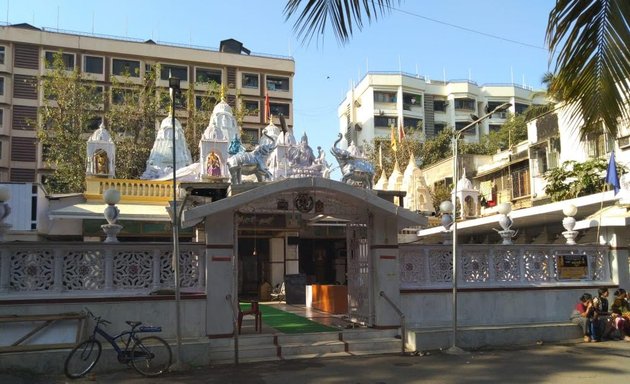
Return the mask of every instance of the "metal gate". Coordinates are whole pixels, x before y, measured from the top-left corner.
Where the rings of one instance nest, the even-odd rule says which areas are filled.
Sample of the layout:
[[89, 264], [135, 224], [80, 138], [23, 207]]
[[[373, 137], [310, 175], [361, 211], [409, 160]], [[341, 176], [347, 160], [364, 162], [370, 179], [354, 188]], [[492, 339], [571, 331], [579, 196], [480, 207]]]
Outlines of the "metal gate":
[[373, 321], [373, 310], [371, 289], [372, 281], [372, 270], [368, 239], [368, 229], [366, 224], [348, 224], [346, 236], [348, 267], [348, 309], [350, 319], [364, 324], [371, 327]]

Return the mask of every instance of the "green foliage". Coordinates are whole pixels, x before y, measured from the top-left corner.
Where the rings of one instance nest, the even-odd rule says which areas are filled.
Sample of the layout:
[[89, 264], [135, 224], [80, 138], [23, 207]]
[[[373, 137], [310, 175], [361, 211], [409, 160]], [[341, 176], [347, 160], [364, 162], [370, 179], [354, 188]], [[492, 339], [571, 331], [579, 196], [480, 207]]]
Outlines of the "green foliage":
[[[605, 178], [607, 167], [607, 161], [601, 158], [587, 160], [586, 162], [566, 161], [561, 166], [548, 171], [544, 176], [547, 183], [545, 189], [545, 193], [554, 201], [560, 201], [601, 192], [606, 188]], [[626, 172], [626, 169], [617, 163], [617, 170], [620, 175]]]
[[94, 82], [83, 80], [77, 68], [71, 72], [67, 71], [63, 62], [61, 52], [55, 53], [51, 69], [38, 79], [43, 95], [43, 106], [39, 110], [39, 118], [37, 123], [37, 137], [42, 146], [43, 161], [52, 169], [52, 173], [46, 177], [44, 183], [48, 191], [52, 193], [62, 193], [83, 192], [85, 188], [86, 142], [89, 133], [88, 126], [94, 119], [102, 108], [102, 94], [97, 92]]
[[517, 115], [509, 114], [505, 122], [498, 131], [489, 132], [489, 134], [482, 139], [483, 144], [486, 148], [483, 150], [487, 154], [493, 154], [499, 151], [507, 150], [512, 146], [522, 141], [527, 139], [527, 126], [525, 118], [525, 115]]
[[598, 130], [602, 121], [613, 138], [617, 136], [619, 120], [630, 119], [630, 112], [627, 107], [627, 101], [630, 97], [630, 30], [630, 2], [626, 0], [558, 0], [549, 15], [546, 39], [550, 49], [551, 59], [555, 61], [553, 86], [560, 94], [572, 112], [572, 119], [581, 126], [580, 131], [583, 137], [594, 129]]
[[146, 72], [141, 84], [135, 83], [129, 75], [123, 75], [120, 80], [112, 77], [111, 93], [113, 101], [105, 115], [106, 125], [116, 144], [116, 178], [132, 179], [139, 178], [145, 170], [147, 161], [155, 138], [158, 118], [161, 110], [170, 105], [169, 96], [166, 90], [156, 87], [156, 81], [160, 72], [160, 66], [156, 65]]

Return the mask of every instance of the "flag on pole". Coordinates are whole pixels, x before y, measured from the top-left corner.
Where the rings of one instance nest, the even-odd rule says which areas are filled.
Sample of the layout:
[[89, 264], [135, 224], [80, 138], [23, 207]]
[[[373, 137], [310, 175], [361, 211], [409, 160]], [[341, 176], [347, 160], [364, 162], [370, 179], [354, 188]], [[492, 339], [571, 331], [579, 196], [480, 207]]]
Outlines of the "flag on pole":
[[266, 92], [265, 95], [265, 109], [264, 113], [265, 113], [264, 117], [265, 119], [265, 123], [269, 123], [271, 121], [271, 117], [270, 104], [268, 92]]
[[615, 195], [619, 192], [620, 188], [621, 188], [616, 165], [615, 157], [615, 153], [616, 152], [612, 151], [608, 166], [607, 171], [605, 182], [609, 184], [613, 187]]
[[391, 149], [395, 152], [397, 152], [397, 145], [395, 129], [394, 125], [392, 125], [391, 128], [391, 141], [390, 146], [391, 144]]
[[406, 136], [404, 129], [403, 122], [401, 121], [399, 121], [399, 126], [398, 131], [399, 141], [402, 143], [403, 140]]

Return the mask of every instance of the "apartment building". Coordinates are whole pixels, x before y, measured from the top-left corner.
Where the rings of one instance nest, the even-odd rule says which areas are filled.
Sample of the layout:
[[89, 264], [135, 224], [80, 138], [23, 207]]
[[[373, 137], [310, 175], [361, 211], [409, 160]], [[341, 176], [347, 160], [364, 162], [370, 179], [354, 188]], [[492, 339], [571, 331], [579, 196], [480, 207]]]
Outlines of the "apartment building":
[[[227, 102], [234, 106], [238, 95], [246, 109], [258, 113], [250, 113], [243, 118], [243, 139], [254, 144], [266, 124], [264, 116], [265, 94], [269, 96], [271, 113], [275, 116], [282, 114], [289, 128], [293, 126], [293, 81], [295, 66], [293, 58], [274, 55], [254, 54], [240, 42], [230, 39], [222, 41], [219, 50], [192, 47], [158, 44], [151, 40], [144, 41], [47, 30], [34, 27], [28, 24], [0, 26], [0, 182], [40, 182], [46, 170], [36, 139], [36, 128], [33, 123], [38, 117], [38, 109], [42, 104], [43, 98], [38, 88], [32, 86], [47, 70], [46, 65], [56, 52], [62, 51], [64, 63], [69, 70], [77, 69], [88, 78], [96, 82], [98, 87], [106, 91], [115, 79], [126, 73], [131, 74], [131, 80], [139, 83], [146, 72], [159, 63], [161, 70], [157, 85], [167, 89], [169, 74], [180, 78], [182, 90], [194, 89], [197, 106], [201, 105], [201, 100], [211, 80], [227, 87]], [[186, 126], [185, 116], [183, 112], [178, 117]]]
[[[420, 139], [431, 138], [447, 127], [461, 129], [473, 121], [473, 115], [480, 116], [507, 101], [512, 104], [509, 111], [516, 114], [521, 113], [533, 103], [544, 103], [544, 98], [536, 97], [535, 91], [512, 84], [491, 84], [481, 85], [469, 80], [454, 80], [445, 82], [426, 79], [420, 76], [399, 72], [369, 72], [354, 86], [350, 89], [338, 108], [340, 132], [359, 145], [376, 137], [390, 138], [390, 126], [398, 127], [402, 124], [407, 135], [414, 135]], [[499, 128], [505, 121], [508, 112], [500, 112], [493, 115], [478, 125], [467, 130], [463, 135], [464, 141], [477, 142], [481, 136]]]

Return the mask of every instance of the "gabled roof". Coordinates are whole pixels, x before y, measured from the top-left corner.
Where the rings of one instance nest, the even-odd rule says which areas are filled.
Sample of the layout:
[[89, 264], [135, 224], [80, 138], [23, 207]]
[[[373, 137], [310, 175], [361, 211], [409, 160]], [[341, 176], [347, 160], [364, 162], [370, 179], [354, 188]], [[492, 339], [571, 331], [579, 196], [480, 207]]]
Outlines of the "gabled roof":
[[188, 227], [193, 225], [206, 217], [228, 210], [233, 211], [244, 205], [256, 201], [262, 201], [272, 199], [283, 193], [294, 191], [312, 191], [316, 193], [326, 192], [334, 195], [336, 199], [364, 210], [373, 212], [373, 214], [394, 216], [397, 218], [398, 230], [412, 226], [426, 225], [427, 218], [419, 214], [400, 207], [377, 196], [374, 191], [355, 187], [333, 180], [321, 178], [300, 178], [298, 179], [287, 179], [267, 184], [234, 196], [184, 211], [182, 215], [182, 227]]

